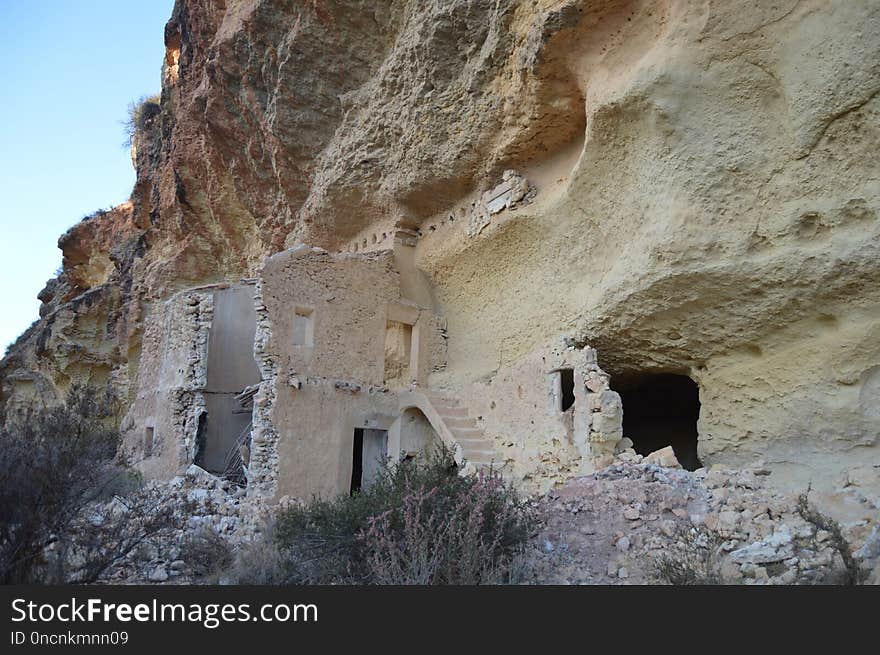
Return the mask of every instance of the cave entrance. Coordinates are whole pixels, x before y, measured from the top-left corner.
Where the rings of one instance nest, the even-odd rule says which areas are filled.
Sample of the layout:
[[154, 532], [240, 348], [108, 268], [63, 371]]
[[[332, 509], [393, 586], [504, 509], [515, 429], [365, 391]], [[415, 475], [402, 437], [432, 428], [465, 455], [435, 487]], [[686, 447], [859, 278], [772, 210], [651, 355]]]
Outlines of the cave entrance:
[[697, 451], [697, 424], [700, 408], [698, 385], [689, 376], [667, 373], [654, 374], [624, 374], [614, 378], [614, 388], [621, 396], [623, 407], [623, 434], [633, 441], [633, 447], [638, 454], [645, 455], [662, 448], [671, 445], [678, 460], [685, 469], [693, 471], [701, 466]]
[[369, 488], [379, 475], [383, 464], [387, 458], [388, 430], [354, 428], [352, 472], [350, 487], [350, 493], [353, 494], [358, 491]]

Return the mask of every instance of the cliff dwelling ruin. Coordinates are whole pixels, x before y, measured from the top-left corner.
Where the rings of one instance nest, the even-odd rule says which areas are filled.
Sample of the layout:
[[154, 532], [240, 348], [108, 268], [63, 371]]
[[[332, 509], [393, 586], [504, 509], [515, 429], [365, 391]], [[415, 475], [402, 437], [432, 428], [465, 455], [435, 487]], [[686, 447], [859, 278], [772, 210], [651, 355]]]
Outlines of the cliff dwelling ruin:
[[[370, 486], [378, 460], [418, 459], [434, 444], [446, 444], [463, 472], [495, 467], [525, 489], [543, 491], [601, 469], [631, 448], [644, 455], [670, 444], [685, 469], [762, 461], [780, 486], [835, 491], [847, 469], [880, 459], [880, 185], [880, 69], [880, 7], [867, 1], [752, 3], [746, 13], [734, 3], [588, 2], [411, 3], [393, 20], [380, 11], [363, 22], [340, 8], [327, 23], [306, 2], [294, 8], [260, 0], [232, 10], [217, 2], [190, 13], [182, 0], [168, 24], [160, 113], [134, 138], [137, 182], [130, 202], [76, 224], [61, 240], [64, 271], [41, 292], [41, 319], [3, 359], [0, 402], [7, 417], [38, 399], [55, 399], [74, 379], [111, 386], [123, 398], [125, 445], [147, 478], [171, 479], [192, 465], [238, 480], [251, 500], [343, 495]], [[340, 42], [359, 44], [358, 57], [334, 50]]]

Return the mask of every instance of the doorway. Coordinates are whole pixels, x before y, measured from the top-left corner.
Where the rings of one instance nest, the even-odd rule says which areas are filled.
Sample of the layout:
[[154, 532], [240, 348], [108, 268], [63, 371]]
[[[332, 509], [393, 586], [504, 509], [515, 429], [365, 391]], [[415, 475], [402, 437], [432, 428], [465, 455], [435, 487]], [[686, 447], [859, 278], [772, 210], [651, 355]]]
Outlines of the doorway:
[[355, 428], [354, 433], [352, 459], [352, 471], [350, 487], [351, 494], [368, 489], [378, 477], [387, 457], [388, 430]]

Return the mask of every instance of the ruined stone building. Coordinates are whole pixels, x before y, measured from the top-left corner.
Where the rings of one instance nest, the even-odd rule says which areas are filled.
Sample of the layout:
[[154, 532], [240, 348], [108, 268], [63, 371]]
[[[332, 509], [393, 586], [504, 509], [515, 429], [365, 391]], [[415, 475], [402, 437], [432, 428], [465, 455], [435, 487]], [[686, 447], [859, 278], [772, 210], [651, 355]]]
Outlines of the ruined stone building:
[[431, 443], [446, 443], [464, 470], [492, 465], [536, 491], [603, 466], [610, 454], [631, 444], [641, 454], [671, 444], [685, 467], [765, 461], [778, 484], [832, 490], [847, 470], [876, 471], [880, 458], [880, 6], [871, 0], [754, 2], [718, 0], [330, 0], [292, 4], [273, 0], [178, 0], [166, 29], [161, 104], [133, 141], [137, 181], [130, 203], [85, 219], [61, 238], [64, 271], [43, 289], [41, 317], [10, 349], [0, 368], [3, 413], [7, 420], [27, 404], [55, 400], [74, 380], [110, 386], [124, 399], [125, 446], [148, 477], [170, 478], [194, 464], [245, 483], [249, 497], [264, 499], [347, 493], [371, 482], [379, 459], [420, 457]]

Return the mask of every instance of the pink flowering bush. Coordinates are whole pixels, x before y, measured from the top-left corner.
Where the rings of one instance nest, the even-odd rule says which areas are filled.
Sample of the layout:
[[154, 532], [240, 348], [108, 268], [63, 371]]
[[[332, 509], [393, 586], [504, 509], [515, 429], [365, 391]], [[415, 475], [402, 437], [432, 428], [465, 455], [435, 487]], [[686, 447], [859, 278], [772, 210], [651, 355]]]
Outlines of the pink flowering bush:
[[506, 570], [519, 545], [527, 536], [528, 517], [522, 506], [504, 485], [499, 475], [485, 472], [470, 478], [445, 500], [440, 487], [413, 486], [408, 480], [401, 507], [390, 509], [376, 516], [369, 517], [367, 528], [358, 535], [368, 552], [366, 560], [370, 581], [380, 584], [461, 584], [470, 585], [506, 581]]
[[315, 500], [303, 507], [290, 508], [279, 516], [274, 527], [276, 544], [283, 554], [286, 574], [281, 582], [339, 584], [479, 584], [508, 582], [510, 568], [532, 531], [533, 517], [528, 505], [494, 471], [461, 477], [449, 452], [441, 449], [420, 462], [408, 462], [385, 468], [378, 480], [364, 491], [330, 500]]

